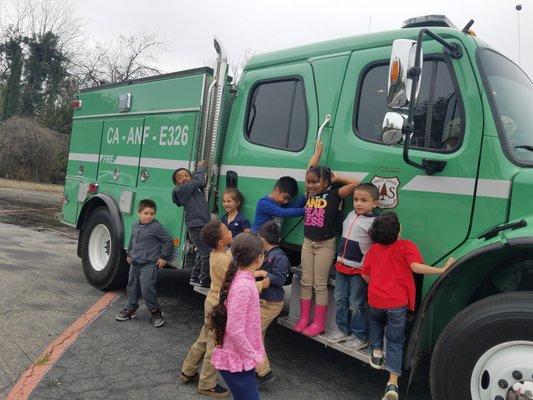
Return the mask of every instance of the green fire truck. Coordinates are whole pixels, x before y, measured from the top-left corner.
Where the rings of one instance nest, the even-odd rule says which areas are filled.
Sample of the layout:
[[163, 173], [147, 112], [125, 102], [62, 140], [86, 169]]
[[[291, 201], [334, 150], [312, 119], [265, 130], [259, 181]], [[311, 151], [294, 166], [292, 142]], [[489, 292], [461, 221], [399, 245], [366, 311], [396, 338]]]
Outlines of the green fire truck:
[[[207, 196], [213, 213], [219, 212], [221, 190], [235, 185], [245, 194], [244, 214], [253, 220], [255, 202], [270, 191], [276, 179], [287, 174], [298, 179], [302, 193], [306, 167], [318, 136], [325, 145], [321, 163], [340, 173], [379, 186], [381, 210], [398, 212], [403, 226], [403, 236], [418, 244], [427, 263], [436, 265], [452, 255], [458, 261], [443, 276], [417, 276], [417, 311], [411, 316], [403, 366], [412, 374], [423, 365], [428, 365], [432, 399], [532, 399], [533, 364], [533, 168], [533, 84], [521, 68], [475, 36], [468, 25], [460, 31], [444, 16], [428, 16], [407, 20], [402, 29], [328, 41], [254, 56], [248, 61], [237, 85], [228, 76], [225, 50], [218, 40], [214, 40], [218, 56], [216, 69], [201, 68], [82, 90], [76, 100], [61, 220], [79, 230], [78, 251], [88, 283], [103, 290], [124, 286], [128, 276], [124, 250], [140, 198], [152, 198], [158, 205], [158, 218], [175, 237], [175, 268], [183, 268], [189, 252], [182, 210], [171, 203], [172, 171], [180, 166], [194, 169], [197, 160], [208, 160]], [[283, 245], [298, 275], [299, 253], [303, 237], [302, 220], [293, 217], [283, 223]], [[299, 278], [292, 279], [289, 315], [278, 322], [290, 328], [298, 316]], [[336, 345], [329, 345], [367, 363], [366, 352], [350, 353]], [[328, 329], [333, 326], [334, 302], [330, 302]], [[314, 339], [326, 343], [321, 335]]]

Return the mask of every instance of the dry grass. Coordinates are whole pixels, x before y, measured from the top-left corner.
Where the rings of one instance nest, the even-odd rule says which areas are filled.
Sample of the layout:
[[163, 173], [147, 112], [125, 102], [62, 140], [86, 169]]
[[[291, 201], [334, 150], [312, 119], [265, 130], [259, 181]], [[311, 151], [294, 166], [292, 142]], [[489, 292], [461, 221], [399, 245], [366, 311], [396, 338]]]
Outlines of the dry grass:
[[56, 192], [63, 193], [63, 185], [47, 184], [43, 184], [25, 181], [12, 180], [0, 178], [0, 188], [6, 188], [28, 190], [33, 190], [47, 192]]

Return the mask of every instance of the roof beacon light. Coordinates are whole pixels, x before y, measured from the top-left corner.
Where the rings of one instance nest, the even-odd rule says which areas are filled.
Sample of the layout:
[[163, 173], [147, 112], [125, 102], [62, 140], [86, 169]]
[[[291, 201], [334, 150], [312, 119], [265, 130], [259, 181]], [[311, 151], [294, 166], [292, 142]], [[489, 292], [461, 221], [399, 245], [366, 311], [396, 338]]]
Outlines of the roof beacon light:
[[457, 29], [457, 27], [444, 15], [427, 15], [423, 16], [411, 18], [403, 22], [402, 28], [425, 27], [447, 27]]

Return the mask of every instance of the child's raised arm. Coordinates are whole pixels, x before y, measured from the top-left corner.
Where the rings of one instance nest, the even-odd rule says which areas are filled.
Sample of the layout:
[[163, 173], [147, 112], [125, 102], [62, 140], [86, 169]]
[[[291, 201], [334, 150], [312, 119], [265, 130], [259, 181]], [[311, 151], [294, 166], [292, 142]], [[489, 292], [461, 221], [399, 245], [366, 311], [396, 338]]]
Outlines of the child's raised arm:
[[445, 272], [455, 261], [454, 257], [450, 257], [443, 266], [444, 267], [435, 267], [429, 266], [425, 264], [415, 262], [410, 264], [410, 266], [413, 272], [421, 274], [441, 274]]
[[316, 141], [315, 145], [315, 149], [314, 153], [310, 159], [307, 168], [318, 165], [321, 156], [323, 151], [323, 143], [320, 141]]
[[360, 181], [356, 179], [340, 175], [332, 172], [332, 184], [344, 185], [339, 189], [339, 196], [344, 199], [350, 196], [354, 193], [355, 188], [359, 185]]

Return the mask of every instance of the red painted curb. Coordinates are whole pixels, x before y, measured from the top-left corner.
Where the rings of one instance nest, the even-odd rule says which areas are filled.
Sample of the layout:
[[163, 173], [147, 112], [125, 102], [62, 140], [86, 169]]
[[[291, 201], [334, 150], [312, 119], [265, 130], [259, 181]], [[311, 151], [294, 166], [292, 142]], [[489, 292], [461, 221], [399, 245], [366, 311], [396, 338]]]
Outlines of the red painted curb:
[[76, 340], [82, 331], [102, 313], [117, 296], [120, 292], [108, 292], [103, 296], [69, 327], [52, 343], [46, 349], [23, 374], [16, 383], [11, 391], [5, 400], [23, 400], [28, 399], [34, 389], [54, 364], [59, 360], [62, 355]]

